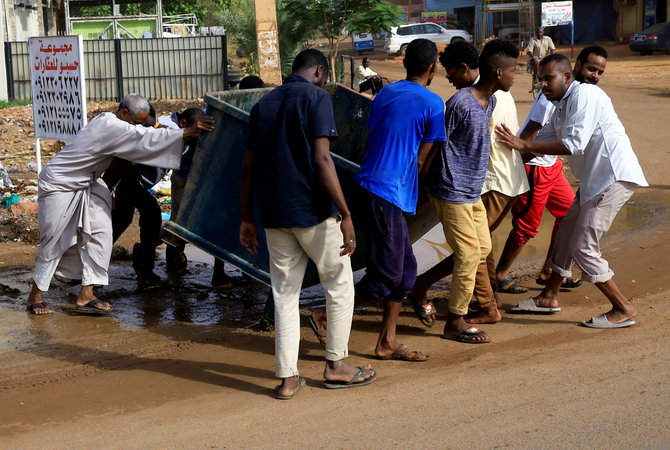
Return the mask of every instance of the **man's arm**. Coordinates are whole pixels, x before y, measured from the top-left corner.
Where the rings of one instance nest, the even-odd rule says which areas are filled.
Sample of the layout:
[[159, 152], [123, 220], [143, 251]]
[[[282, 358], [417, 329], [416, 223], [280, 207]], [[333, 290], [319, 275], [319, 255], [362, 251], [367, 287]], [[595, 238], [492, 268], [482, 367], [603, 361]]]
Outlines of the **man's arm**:
[[330, 154], [330, 142], [328, 137], [319, 137], [314, 139], [313, 144], [314, 151], [313, 156], [313, 160], [316, 174], [321, 184], [329, 197], [333, 202], [342, 217], [341, 228], [344, 240], [341, 249], [340, 256], [348, 255], [350, 256], [354, 253], [356, 246], [356, 238], [351, 215], [342, 192], [334, 163]]
[[[519, 136], [520, 139], [527, 141], [533, 141], [542, 127], [541, 123], [531, 120], [529, 120], [526, 126]], [[526, 163], [531, 160], [534, 156], [531, 152], [527, 151], [522, 151], [521, 156], [524, 163]]]
[[214, 127], [214, 118], [210, 116], [204, 116], [194, 124], [188, 128], [184, 128], [183, 137], [183, 141], [189, 141], [197, 137], [204, 131], [209, 132], [213, 131]]
[[242, 245], [252, 254], [257, 254], [258, 238], [257, 229], [253, 221], [252, 212], [253, 175], [253, 152], [247, 149], [245, 154], [240, 187], [241, 213], [241, 222], [239, 238]]
[[503, 144], [522, 152], [526, 152], [526, 151], [538, 154], [557, 155], [570, 155], [571, 153], [561, 140], [555, 141], [543, 142], [531, 141], [527, 141], [515, 136], [504, 124], [503, 124], [497, 126], [495, 131], [498, 136], [498, 141]]

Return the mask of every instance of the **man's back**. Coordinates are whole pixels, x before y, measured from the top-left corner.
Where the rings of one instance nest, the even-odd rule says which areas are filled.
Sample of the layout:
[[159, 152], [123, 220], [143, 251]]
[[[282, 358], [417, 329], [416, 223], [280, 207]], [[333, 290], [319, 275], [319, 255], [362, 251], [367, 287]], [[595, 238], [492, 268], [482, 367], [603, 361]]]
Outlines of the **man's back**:
[[492, 114], [496, 103], [495, 96], [491, 96], [486, 111], [473, 94], [470, 88], [462, 88], [447, 101], [445, 114], [446, 125], [447, 145], [436, 155], [429, 172], [427, 182], [427, 191], [432, 195], [437, 198], [450, 203], [470, 203], [479, 199], [481, 193], [490, 154], [490, 126]]
[[319, 182], [314, 172], [312, 157], [314, 139], [320, 137], [337, 138], [330, 96], [327, 92], [311, 84], [305, 78], [292, 74], [284, 84], [267, 94], [252, 109], [250, 119], [249, 149], [254, 153], [254, 178], [264, 226], [275, 228], [300, 228], [312, 226], [335, 214], [332, 203]]
[[418, 148], [422, 142], [433, 142], [444, 140], [443, 106], [441, 98], [420, 85], [411, 81], [403, 80], [387, 86], [381, 90], [373, 103], [368, 119], [369, 137], [365, 159], [356, 178], [357, 182], [376, 195], [394, 204], [406, 212], [414, 213], [418, 191], [417, 174], [417, 164]]

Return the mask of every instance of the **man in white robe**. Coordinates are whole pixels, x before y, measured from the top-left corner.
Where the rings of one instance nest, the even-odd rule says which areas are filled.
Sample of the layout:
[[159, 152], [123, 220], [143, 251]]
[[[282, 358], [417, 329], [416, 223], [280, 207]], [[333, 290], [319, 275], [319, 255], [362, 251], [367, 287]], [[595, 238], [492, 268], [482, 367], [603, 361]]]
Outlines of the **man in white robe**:
[[27, 302], [27, 310], [35, 315], [53, 313], [42, 298], [42, 292], [47, 291], [54, 274], [71, 279], [82, 279], [82, 288], [76, 303], [76, 309], [82, 312], [108, 312], [112, 309], [108, 303], [96, 299], [93, 293], [93, 285], [108, 285], [108, 270], [112, 246], [111, 196], [108, 188], [100, 178], [115, 157], [138, 163], [167, 168], [179, 168], [184, 142], [198, 136], [202, 130], [212, 131], [212, 119], [206, 119], [190, 128], [179, 130], [165, 128], [155, 129], [142, 126], [150, 110], [149, 102], [139, 94], [130, 94], [122, 99], [116, 113], [101, 113], [89, 123], [44, 167], [39, 176], [38, 207], [38, 219], [40, 230], [40, 246], [37, 254], [32, 289]]

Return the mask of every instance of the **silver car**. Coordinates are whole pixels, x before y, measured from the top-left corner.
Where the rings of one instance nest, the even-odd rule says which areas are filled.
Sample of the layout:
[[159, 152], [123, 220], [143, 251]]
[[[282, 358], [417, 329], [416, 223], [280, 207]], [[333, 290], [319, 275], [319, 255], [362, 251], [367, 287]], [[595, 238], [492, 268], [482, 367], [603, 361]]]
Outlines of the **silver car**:
[[437, 44], [448, 45], [456, 41], [461, 40], [472, 43], [473, 39], [472, 35], [463, 30], [451, 29], [447, 29], [435, 23], [413, 23], [390, 28], [391, 33], [385, 37], [385, 52], [388, 54], [396, 54], [403, 55], [408, 44], [413, 40], [419, 38], [424, 38], [432, 41]]

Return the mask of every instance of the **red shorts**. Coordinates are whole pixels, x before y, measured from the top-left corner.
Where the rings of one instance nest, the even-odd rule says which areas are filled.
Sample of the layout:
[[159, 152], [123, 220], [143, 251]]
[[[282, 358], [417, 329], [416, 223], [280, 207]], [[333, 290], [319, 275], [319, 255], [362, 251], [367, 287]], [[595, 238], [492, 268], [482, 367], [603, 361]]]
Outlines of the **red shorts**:
[[512, 210], [513, 218], [513, 226], [510, 235], [520, 247], [522, 246], [537, 234], [545, 206], [556, 219], [556, 227], [566, 214], [573, 203], [575, 198], [575, 193], [563, 173], [563, 164], [559, 158], [553, 166], [547, 167], [532, 165], [525, 165], [530, 187], [529, 191], [519, 196]]

